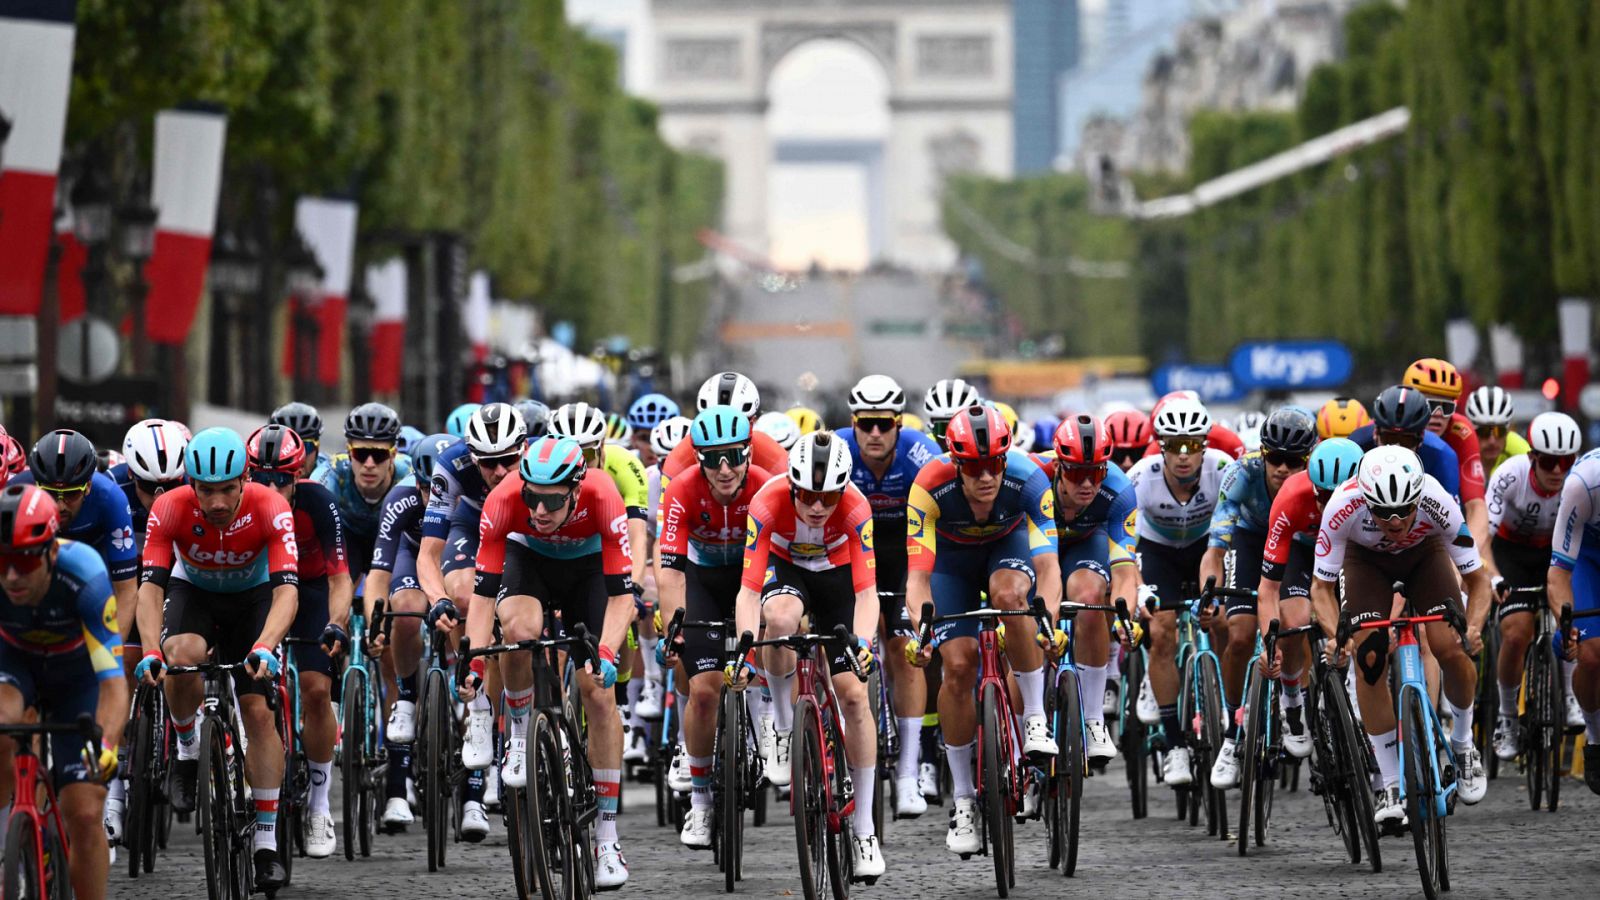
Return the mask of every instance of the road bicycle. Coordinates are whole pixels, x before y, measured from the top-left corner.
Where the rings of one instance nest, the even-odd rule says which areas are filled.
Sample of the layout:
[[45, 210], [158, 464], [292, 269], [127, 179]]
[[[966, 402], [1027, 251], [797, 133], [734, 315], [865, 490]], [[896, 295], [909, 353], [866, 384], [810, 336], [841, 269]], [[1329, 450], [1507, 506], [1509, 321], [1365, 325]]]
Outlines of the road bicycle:
[[1201, 809], [1206, 813], [1207, 833], [1225, 841], [1230, 839], [1225, 791], [1210, 786], [1210, 769], [1221, 746], [1230, 711], [1222, 688], [1220, 659], [1212, 648], [1209, 630], [1200, 626], [1201, 610], [1217, 608], [1219, 600], [1229, 597], [1254, 598], [1254, 591], [1217, 587], [1214, 578], [1209, 578], [1197, 599], [1152, 600], [1146, 605], [1152, 614], [1171, 610], [1177, 612], [1179, 689], [1177, 718], [1186, 732], [1186, 744], [1190, 751], [1191, 784], [1177, 788], [1179, 819], [1187, 817], [1191, 826], [1197, 825]]
[[1312, 792], [1321, 796], [1329, 825], [1340, 836], [1351, 863], [1360, 863], [1364, 850], [1373, 873], [1383, 870], [1373, 798], [1372, 779], [1377, 770], [1370, 741], [1356, 719], [1346, 681], [1347, 668], [1334, 667], [1326, 658], [1324, 634], [1319, 627], [1311, 633], [1312, 677], [1306, 692], [1306, 720], [1313, 736], [1309, 779]]
[[276, 725], [284, 747], [285, 763], [280, 795], [278, 823], [276, 831], [277, 849], [285, 871], [285, 888], [291, 883], [294, 857], [306, 855], [304, 832], [305, 817], [309, 804], [310, 770], [301, 735], [303, 723], [298, 662], [294, 647], [320, 647], [319, 640], [288, 636], [279, 645], [278, 652], [283, 674], [275, 683], [278, 695]]
[[426, 625], [426, 612], [403, 612], [390, 609], [384, 612], [382, 631], [392, 647], [392, 624], [397, 617], [422, 619], [428, 639], [424, 644], [423, 675], [419, 688], [417, 707], [420, 712], [420, 726], [413, 758], [423, 821], [427, 836], [428, 871], [434, 872], [445, 865], [449, 843], [459, 838], [459, 813], [458, 794], [467, 777], [467, 771], [461, 762], [461, 736], [450, 672], [444, 666], [448, 637], [442, 632]]
[[0, 735], [14, 740], [14, 792], [4, 849], [4, 868], [0, 883], [5, 898], [28, 898], [32, 900], [68, 900], [72, 895], [70, 884], [70, 847], [52, 778], [40, 776], [48, 771], [48, 762], [34, 753], [34, 738], [41, 736], [51, 736], [49, 753], [55, 753], [55, 735], [77, 735], [83, 742], [81, 751], [88, 760], [97, 760], [101, 732], [92, 715], [85, 713], [68, 723], [22, 724], [0, 725]]
[[[378, 682], [369, 666], [367, 652], [367, 618], [359, 598], [351, 610], [339, 712], [340, 731], [339, 758], [342, 800], [342, 825], [346, 860], [354, 860], [358, 851], [362, 857], [369, 857], [384, 801], [389, 757], [383, 743]], [[383, 601], [374, 602], [372, 622], [384, 622]]]
[[156, 685], [139, 684], [135, 689], [127, 731], [126, 749], [120, 774], [127, 783], [127, 802], [124, 820], [124, 833], [121, 843], [126, 853], [129, 878], [137, 878], [140, 872], [153, 873], [157, 848], [165, 848], [169, 836], [172, 816], [170, 801], [166, 792], [175, 739], [167, 716], [164, 691]]
[[[1245, 703], [1241, 709], [1242, 733], [1236, 756], [1239, 769], [1240, 807], [1238, 830], [1238, 853], [1244, 857], [1253, 838], [1256, 847], [1264, 846], [1270, 822], [1275, 790], [1285, 767], [1282, 730], [1283, 724], [1277, 696], [1281, 688], [1276, 678], [1268, 678], [1259, 666], [1249, 665], [1244, 693]], [[1261, 660], [1269, 662], [1273, 659], [1279, 642], [1320, 629], [1315, 623], [1283, 630], [1275, 618], [1269, 622], [1265, 637], [1258, 633], [1256, 650]]]
[[1533, 601], [1535, 633], [1529, 645], [1524, 667], [1523, 705], [1518, 726], [1522, 737], [1521, 761], [1531, 809], [1538, 811], [1543, 804], [1551, 813], [1558, 808], [1566, 737], [1566, 713], [1565, 678], [1550, 637], [1554, 624], [1547, 604], [1545, 586], [1512, 587], [1506, 594], [1527, 594]]
[[1126, 781], [1130, 792], [1133, 819], [1148, 817], [1149, 780], [1153, 768], [1159, 781], [1161, 774], [1159, 757], [1162, 737], [1159, 725], [1153, 727], [1144, 723], [1137, 715], [1137, 699], [1144, 685], [1148, 664], [1147, 634], [1142, 642], [1122, 655], [1120, 683], [1118, 693], [1118, 708], [1115, 715], [1119, 753], [1123, 758]]

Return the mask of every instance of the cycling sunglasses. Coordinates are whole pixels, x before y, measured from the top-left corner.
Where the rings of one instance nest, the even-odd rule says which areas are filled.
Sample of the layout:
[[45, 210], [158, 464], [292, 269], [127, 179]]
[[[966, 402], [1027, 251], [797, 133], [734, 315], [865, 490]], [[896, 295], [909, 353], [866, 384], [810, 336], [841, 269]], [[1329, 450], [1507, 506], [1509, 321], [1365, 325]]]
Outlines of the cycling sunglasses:
[[1121, 466], [1136, 462], [1141, 459], [1146, 451], [1146, 448], [1139, 447], [1137, 448], [1121, 448], [1113, 449], [1111, 453], [1111, 460]]
[[1555, 455], [1529, 451], [1529, 455], [1537, 467], [1544, 471], [1566, 471], [1571, 469], [1577, 458], [1576, 454]]
[[1105, 464], [1095, 465], [1072, 465], [1057, 463], [1057, 476], [1060, 480], [1072, 483], [1079, 484], [1086, 482], [1096, 485], [1101, 484], [1107, 476], [1107, 470]]
[[1497, 439], [1504, 438], [1508, 430], [1506, 426], [1495, 424], [1476, 427], [1476, 433], [1480, 440], [1487, 439], [1492, 437]]
[[350, 449], [349, 453], [351, 458], [363, 464], [380, 464], [388, 461], [394, 456], [394, 451], [388, 448], [368, 447], [358, 447]]
[[741, 445], [696, 452], [700, 467], [713, 472], [720, 470], [724, 464], [731, 469], [736, 469], [747, 461], [749, 453], [749, 447]]
[[824, 507], [832, 507], [838, 505], [842, 498], [844, 491], [814, 491], [806, 489], [792, 488], [793, 497], [797, 505], [805, 507], [813, 507], [819, 504]]
[[1400, 446], [1415, 451], [1423, 442], [1422, 436], [1408, 431], [1391, 429], [1375, 430], [1375, 438], [1379, 444]]
[[9, 551], [0, 553], [0, 573], [13, 569], [20, 574], [27, 575], [37, 571], [45, 562], [48, 544], [35, 550], [23, 551]]
[[1005, 469], [1008, 460], [1003, 456], [972, 460], [956, 460], [956, 467], [960, 473], [974, 477], [980, 477], [984, 475], [999, 476]]
[[1383, 522], [1391, 522], [1402, 521], [1412, 515], [1417, 508], [1416, 503], [1395, 506], [1369, 505], [1368, 510], [1376, 521]]
[[1263, 459], [1268, 465], [1276, 467], [1286, 467], [1297, 470], [1304, 469], [1308, 463], [1308, 456], [1277, 451], [1263, 451]]
[[1197, 438], [1172, 438], [1161, 441], [1162, 452], [1178, 455], [1187, 455], [1202, 452], [1205, 448], [1205, 441]]
[[184, 482], [180, 479], [166, 482], [150, 481], [135, 478], [134, 482], [137, 489], [157, 498], [167, 491], [180, 487]]
[[517, 468], [520, 461], [520, 453], [512, 452], [496, 456], [483, 457], [473, 454], [473, 460], [478, 467], [491, 471], [498, 469], [511, 470]]
[[935, 420], [928, 423], [928, 432], [934, 439], [942, 444], [949, 427], [949, 422]]
[[900, 425], [900, 418], [896, 416], [857, 416], [853, 418], [853, 425], [863, 432], [868, 434], [876, 432], [886, 434], [890, 433]]
[[1456, 409], [1456, 401], [1430, 398], [1426, 402], [1432, 412], [1439, 413], [1448, 418], [1454, 414]]
[[521, 494], [524, 504], [531, 510], [536, 511], [542, 508], [552, 513], [559, 511], [567, 505], [576, 492], [576, 487], [557, 491], [537, 491], [526, 485], [522, 489]]
[[286, 487], [295, 483], [297, 479], [296, 473], [257, 469], [250, 473], [250, 480], [255, 483], [277, 488]]
[[69, 500], [86, 495], [90, 491], [91, 484], [87, 483], [82, 485], [66, 486], [46, 485], [42, 484], [38, 486], [57, 500]]

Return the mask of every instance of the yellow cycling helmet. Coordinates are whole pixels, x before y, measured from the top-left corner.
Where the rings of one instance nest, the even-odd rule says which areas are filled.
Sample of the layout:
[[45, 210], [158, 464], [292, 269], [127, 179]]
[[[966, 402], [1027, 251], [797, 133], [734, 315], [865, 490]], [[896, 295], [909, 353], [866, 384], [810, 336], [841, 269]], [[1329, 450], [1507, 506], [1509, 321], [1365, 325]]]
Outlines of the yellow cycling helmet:
[[1339, 437], [1346, 437], [1355, 430], [1373, 421], [1363, 405], [1357, 400], [1347, 397], [1337, 397], [1326, 402], [1318, 411], [1316, 417], [1318, 433], [1323, 440]]
[[993, 401], [990, 405], [1000, 413], [1006, 422], [1013, 436], [1017, 435], [1019, 417], [1013, 407], [1003, 402]]
[[904, 428], [918, 432], [925, 431], [926, 425], [922, 418], [910, 412], [901, 413], [901, 423]]
[[1415, 388], [1428, 396], [1453, 400], [1458, 399], [1463, 389], [1463, 381], [1456, 367], [1444, 360], [1435, 358], [1424, 358], [1412, 363], [1406, 371], [1402, 382], [1403, 386]]
[[626, 440], [631, 430], [624, 415], [612, 413], [607, 416], [605, 440], [609, 442], [622, 442]]
[[785, 412], [795, 423], [802, 435], [808, 434], [822, 429], [823, 425], [820, 414], [808, 407], [796, 406]]

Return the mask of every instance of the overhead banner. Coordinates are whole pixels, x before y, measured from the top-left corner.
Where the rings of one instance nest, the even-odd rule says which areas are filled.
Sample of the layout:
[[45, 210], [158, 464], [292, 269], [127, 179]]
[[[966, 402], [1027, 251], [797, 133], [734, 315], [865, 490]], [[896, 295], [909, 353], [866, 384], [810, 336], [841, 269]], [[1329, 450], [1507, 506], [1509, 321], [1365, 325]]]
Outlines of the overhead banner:
[[1245, 392], [1239, 388], [1230, 368], [1221, 365], [1185, 364], [1171, 364], [1158, 367], [1151, 374], [1152, 391], [1158, 396], [1179, 390], [1194, 390], [1203, 402], [1232, 402], [1243, 398]]
[[1246, 391], [1255, 389], [1284, 390], [1337, 388], [1349, 380], [1353, 367], [1353, 356], [1341, 342], [1330, 340], [1288, 340], [1242, 343], [1231, 353], [1229, 367], [1239, 388]]
[[220, 109], [164, 110], [156, 116], [154, 151], [155, 159], [151, 203], [159, 210], [154, 252], [145, 269], [149, 290], [146, 308], [145, 332], [152, 342], [180, 345], [188, 338], [199, 304], [207, 272], [219, 198], [227, 119]]

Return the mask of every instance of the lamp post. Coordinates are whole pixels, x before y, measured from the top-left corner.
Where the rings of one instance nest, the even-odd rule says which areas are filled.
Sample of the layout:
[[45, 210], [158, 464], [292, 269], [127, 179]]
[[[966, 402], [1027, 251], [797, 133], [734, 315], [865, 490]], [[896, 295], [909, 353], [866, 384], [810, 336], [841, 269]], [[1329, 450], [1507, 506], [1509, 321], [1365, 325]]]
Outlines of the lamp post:
[[101, 308], [106, 274], [105, 247], [111, 236], [113, 218], [111, 194], [97, 165], [90, 161], [74, 183], [69, 198], [73, 213], [73, 229], [76, 240], [86, 250], [86, 261], [81, 273], [85, 304], [83, 326], [80, 330], [80, 363], [86, 375], [90, 368], [90, 317]]
[[[134, 375], [148, 375], [148, 344], [145, 309], [149, 286], [145, 270], [154, 250], [158, 212], [146, 201], [139, 199], [117, 208], [116, 218], [120, 231], [120, 253], [134, 268], [132, 288], [130, 296], [133, 329], [132, 342], [132, 362]], [[183, 352], [180, 346], [175, 352]]]
[[233, 396], [233, 374], [235, 367], [234, 338], [241, 312], [240, 305], [260, 292], [263, 280], [263, 265], [255, 244], [248, 237], [242, 238], [234, 228], [226, 227], [213, 246], [209, 274], [214, 303], [211, 345], [209, 352], [211, 401], [214, 405], [225, 406], [241, 405], [240, 399]]
[[295, 395], [301, 399], [315, 397], [316, 385], [315, 373], [318, 324], [307, 308], [315, 297], [321, 282], [322, 272], [314, 253], [309, 249], [300, 233], [296, 230], [291, 233], [283, 254], [286, 287], [293, 303], [294, 313], [291, 320], [293, 356], [293, 378]]

